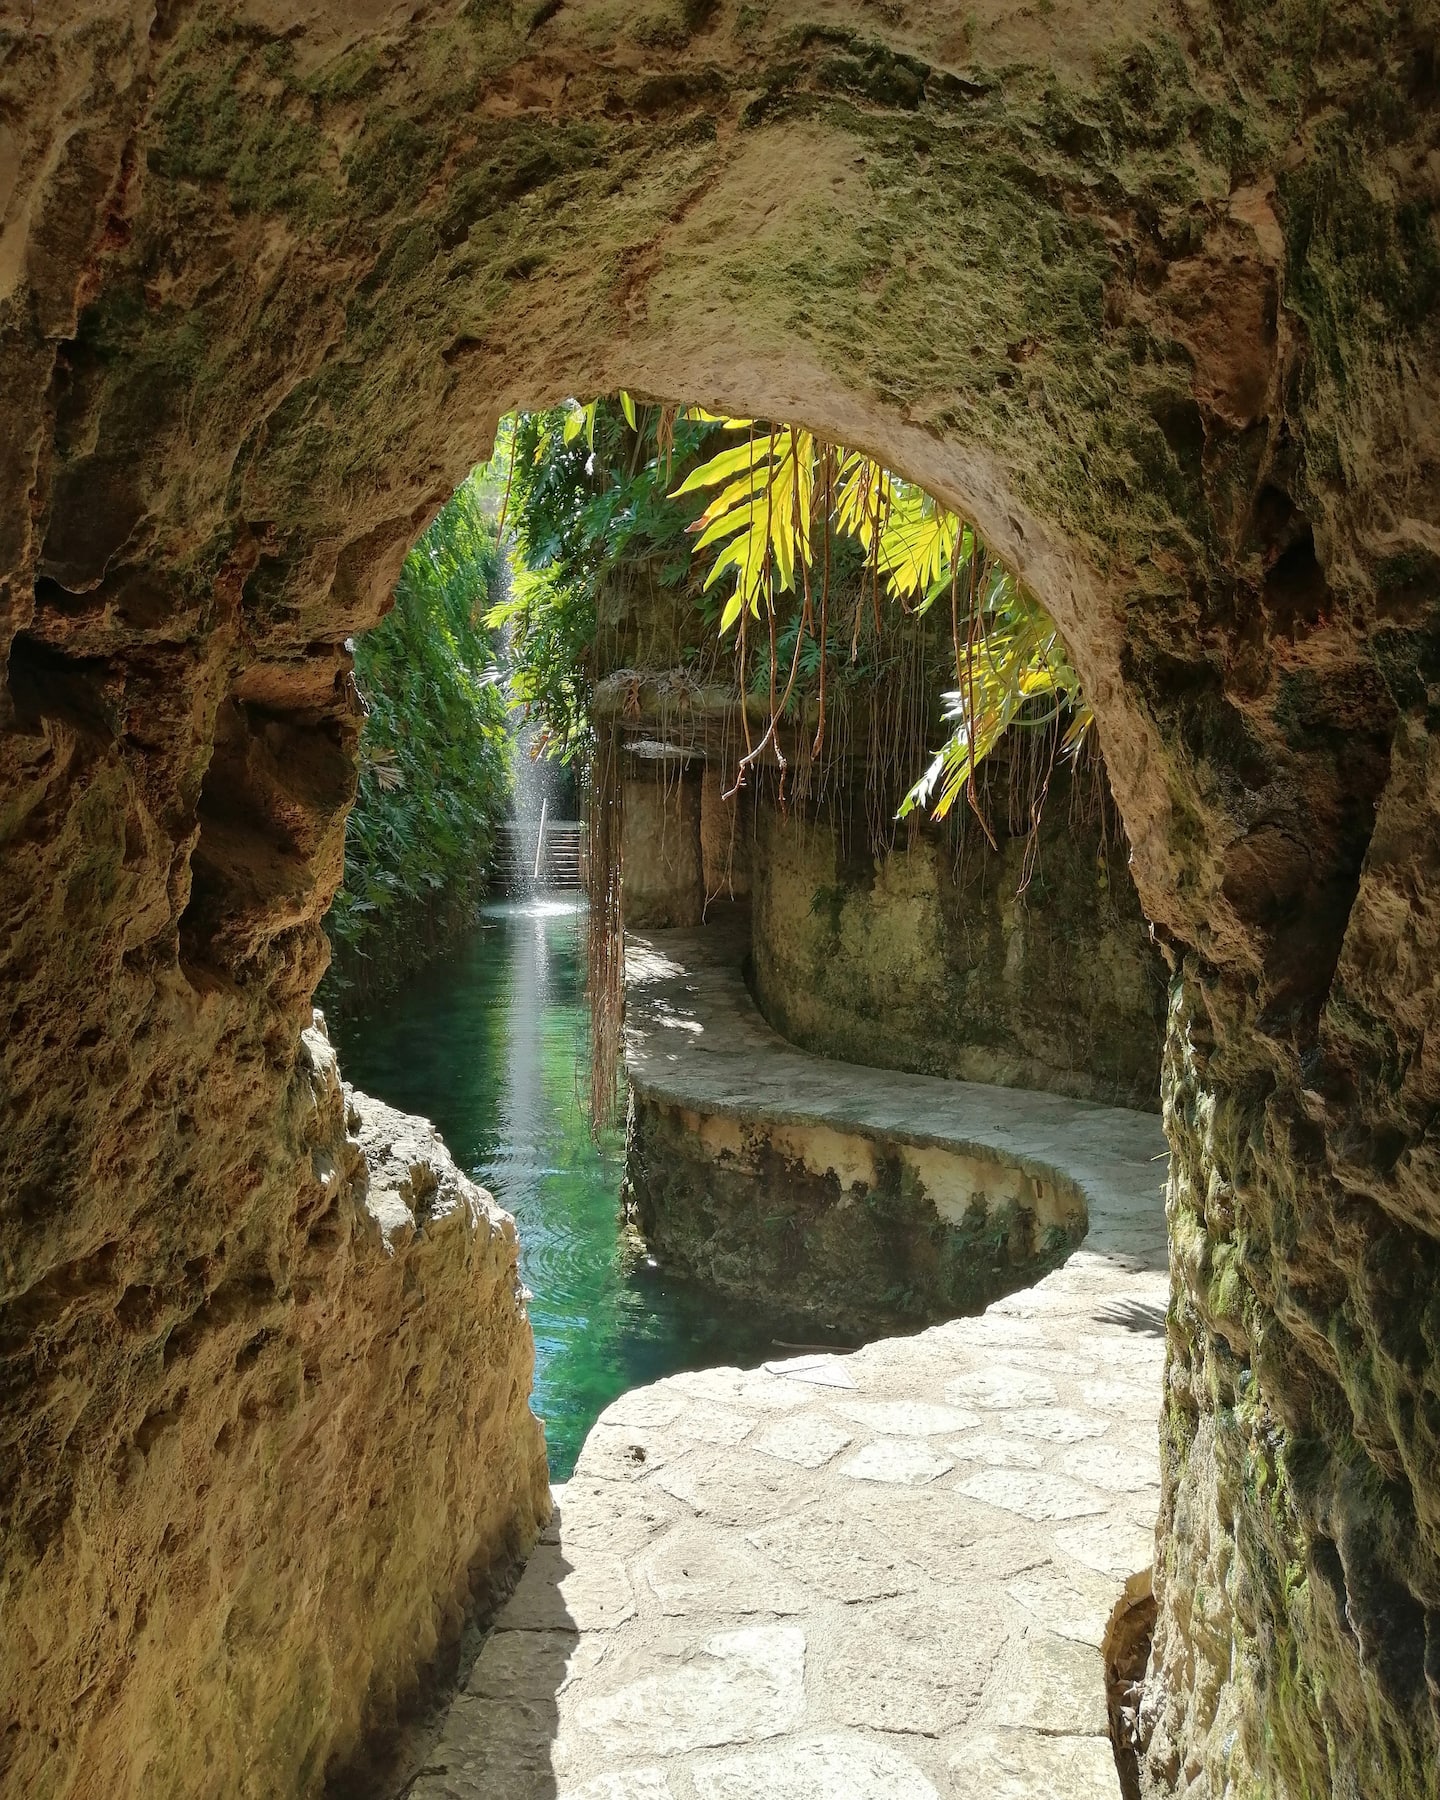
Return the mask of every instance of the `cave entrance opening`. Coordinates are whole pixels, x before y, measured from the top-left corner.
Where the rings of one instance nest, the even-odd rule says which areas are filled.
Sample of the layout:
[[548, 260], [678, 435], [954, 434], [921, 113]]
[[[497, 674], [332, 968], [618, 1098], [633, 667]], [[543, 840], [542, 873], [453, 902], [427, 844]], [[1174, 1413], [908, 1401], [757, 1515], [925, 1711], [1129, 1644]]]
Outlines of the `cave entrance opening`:
[[[1166, 1051], [1173, 1255], [1158, 1676], [1166, 1708], [1147, 1754], [1150, 1785], [1275, 1793], [1421, 1791], [1434, 1767], [1437, 1564], [1435, 1041], [1437, 442], [1433, 26], [1423, 10], [1201, 6], [1178, 32], [1139, 8], [828, 5], [814, 30], [786, 6], [359, 6], [316, 0], [303, 8], [51, 7], [6, 37], [3, 634], [6, 1202], [8, 1529], [0, 1681], [18, 1721], [9, 1779], [26, 1790], [291, 1793], [404, 1688], [480, 1554], [530, 1527], [490, 1508], [508, 1466], [465, 1402], [484, 1393], [524, 1499], [528, 1426], [495, 1331], [455, 1335], [443, 1256], [377, 1243], [335, 1108], [316, 1113], [317, 1059], [302, 1051], [357, 762], [346, 640], [376, 620], [426, 511], [510, 406], [627, 388], [810, 422], [966, 509], [1057, 619], [1096, 710], [1145, 908], [1175, 962]], [[813, 918], [846, 943], [846, 883]], [[460, 1497], [448, 1535], [415, 1530]]]
[[[597, 1524], [630, 1541], [629, 1479], [654, 1474], [657, 1518], [695, 1481], [765, 1487], [775, 1465], [805, 1469], [786, 1501], [945, 1479], [994, 1511], [993, 1543], [976, 1551], [977, 1582], [996, 1586], [1008, 1507], [1120, 1508], [1105, 1489], [1078, 1481], [1046, 1434], [1087, 1433], [1084, 1468], [1155, 1506], [1155, 1442], [1108, 1439], [1114, 1421], [1082, 1394], [1073, 1350], [1042, 1335], [1029, 1372], [937, 1356], [923, 1333], [1060, 1272], [1090, 1228], [1089, 1200], [1104, 1196], [1087, 1270], [1067, 1269], [1101, 1375], [1120, 1378], [1124, 1407], [1156, 1405], [1164, 1241], [1154, 1112], [1164, 985], [1125, 866], [1124, 842], [1078, 679], [1054, 621], [954, 512], [882, 467], [799, 431], [702, 417], [686, 442], [684, 411], [624, 395], [510, 421], [490, 473], [516, 554], [511, 585], [485, 616], [503, 635], [519, 794], [503, 887], [464, 942], [379, 1008], [338, 1026], [342, 1061], [357, 1085], [436, 1119], [453, 1154], [517, 1216], [553, 1480], [575, 1486], [476, 1665], [483, 1686], [531, 1620], [562, 1601], [564, 1569], [587, 1580]], [[584, 798], [588, 908], [539, 880], [550, 799], [569, 778]], [[681, 1576], [698, 1580], [737, 1552], [709, 1525]], [[1126, 1143], [1132, 1193], [1111, 1193], [1099, 1135]], [[793, 1443], [747, 1416], [744, 1397], [805, 1420]], [[768, 1582], [750, 1567], [729, 1600], [747, 1617], [765, 1614]], [[1150, 1553], [1131, 1528], [1105, 1553], [1139, 1578]], [[729, 514], [735, 594], [707, 578]], [[1096, 1582], [1097, 1569], [1061, 1546], [1056, 1583]], [[1105, 1693], [1100, 1652], [1081, 1652], [1095, 1716]], [[729, 1459], [718, 1473], [678, 1469], [698, 1443]], [[1115, 1699], [1133, 1736], [1134, 1645]], [[1119, 1078], [1105, 1060], [1129, 1034], [1142, 1048]], [[863, 1375], [866, 1344], [894, 1359], [888, 1379]], [[631, 1083], [613, 1066], [627, 1001]], [[1126, 1016], [1118, 993], [1133, 966], [1144, 1005]], [[1105, 1297], [1132, 1309], [1121, 1327], [1098, 1316]], [[608, 1096], [629, 1091], [624, 1142]], [[640, 1664], [655, 1648], [643, 1628], [628, 1640]], [[1115, 1021], [1094, 1036], [1102, 984]], [[835, 491], [857, 489], [847, 534]], [[566, 1738], [563, 1698], [544, 1730]], [[589, 1504], [572, 1548], [565, 1519]], [[1106, 1100], [1072, 1120], [1069, 1100]]]
[[[492, 898], [424, 973], [384, 999], [332, 1019], [347, 1076], [392, 1105], [436, 1119], [454, 1155], [517, 1216], [538, 1352], [536, 1406], [549, 1421], [552, 1473], [566, 1477], [590, 1422], [624, 1390], [673, 1370], [856, 1342], [973, 1310], [1064, 1254], [1078, 1226], [1016, 1204], [1000, 1224], [984, 1207], [961, 1228], [931, 1211], [917, 1233], [906, 1176], [895, 1194], [777, 1153], [766, 1159], [762, 1231], [733, 1257], [688, 1255], [657, 1213], [636, 1162], [626, 1180], [620, 1052], [625, 932], [710, 924], [781, 1035], [835, 1060], [1154, 1107], [1164, 986], [1124, 863], [1124, 842], [1079, 681], [1054, 621], [964, 519], [877, 461], [808, 432], [622, 394], [507, 417], [493, 452], [411, 553], [429, 568], [456, 535], [451, 513], [478, 499], [486, 523], [452, 570], [461, 612], [482, 630], [472, 646], [477, 694], [508, 696], [512, 792], [508, 818], [475, 849], [492, 867]], [[404, 784], [367, 725], [346, 890], [373, 883], [376, 824]], [[815, 1177], [834, 1199], [894, 1216], [848, 1239], [854, 1295], [844, 1298], [845, 1255], [826, 1252], [822, 1294], [809, 1292], [808, 1244], [825, 1230]], [[583, 795], [586, 907], [549, 824], [579, 810]], [[359, 671], [369, 717], [389, 727], [388, 662], [370, 654]], [[433, 719], [420, 707], [397, 754], [421, 753]], [[636, 1239], [640, 1217], [668, 1254]]]

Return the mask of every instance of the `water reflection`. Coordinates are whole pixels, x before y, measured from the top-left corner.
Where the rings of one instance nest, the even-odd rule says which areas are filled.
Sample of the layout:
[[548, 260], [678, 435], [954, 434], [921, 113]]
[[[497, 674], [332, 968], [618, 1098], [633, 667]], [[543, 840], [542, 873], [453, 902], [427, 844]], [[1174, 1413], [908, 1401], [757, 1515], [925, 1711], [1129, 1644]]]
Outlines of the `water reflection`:
[[458, 1161], [517, 1217], [537, 1351], [535, 1408], [546, 1420], [552, 1478], [565, 1480], [596, 1413], [624, 1390], [677, 1370], [719, 1362], [754, 1363], [773, 1353], [769, 1331], [702, 1292], [652, 1271], [618, 1227], [623, 1145], [617, 1132], [593, 1142], [577, 1082], [586, 1061], [583, 986], [583, 903], [562, 897], [487, 907], [478, 928], [455, 952], [432, 964], [395, 997], [336, 1027], [342, 1069], [349, 1081], [395, 1106], [432, 1118]]

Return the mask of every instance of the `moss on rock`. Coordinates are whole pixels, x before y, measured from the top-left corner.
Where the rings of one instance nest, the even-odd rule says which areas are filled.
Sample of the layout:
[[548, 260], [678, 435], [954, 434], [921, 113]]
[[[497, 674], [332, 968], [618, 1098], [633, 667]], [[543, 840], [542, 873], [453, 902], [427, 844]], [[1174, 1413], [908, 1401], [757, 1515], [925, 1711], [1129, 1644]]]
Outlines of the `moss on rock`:
[[[183, 1596], [216, 1631], [242, 1590], [197, 1585], [145, 1523], [168, 1437], [136, 1438], [163, 1386], [148, 1294], [180, 1324], [245, 1294], [303, 1375], [309, 1164], [289, 1111], [295, 1044], [324, 955], [317, 921], [335, 884], [355, 726], [346, 701], [344, 638], [378, 617], [405, 550], [514, 404], [615, 389], [796, 418], [872, 449], [969, 513], [1059, 620], [1095, 707], [1144, 906], [1183, 974], [1170, 1025], [1166, 1105], [1175, 1153], [1167, 1472], [1147, 1778], [1238, 1795], [1413, 1794], [1436, 1758], [1440, 1632], [1435, 1157], [1440, 777], [1434, 745], [1436, 358], [1434, 24], [1400, 0], [1192, 5], [1182, 35], [1135, 6], [828, 8], [818, 31], [781, 8], [453, 4], [368, 26], [338, 0], [301, 0], [281, 33], [207, 4], [144, 21], [117, 0], [9, 36], [0, 82], [10, 194], [0, 292], [0, 370], [10, 426], [0, 447], [4, 994], [6, 1340], [19, 1360], [4, 1425], [23, 1479], [6, 1593], [43, 1579], [51, 1627], [7, 1687], [56, 1795], [126, 1778], [98, 1712], [165, 1685], [159, 1637], [98, 1600], [123, 1588], [163, 1621]], [[257, 1536], [278, 1519], [264, 1416], [294, 1396], [278, 1375], [237, 1439]], [[223, 1381], [200, 1337], [173, 1337], [196, 1419]], [[214, 1747], [204, 1717], [155, 1724]], [[297, 1721], [328, 1703], [296, 1686]]]

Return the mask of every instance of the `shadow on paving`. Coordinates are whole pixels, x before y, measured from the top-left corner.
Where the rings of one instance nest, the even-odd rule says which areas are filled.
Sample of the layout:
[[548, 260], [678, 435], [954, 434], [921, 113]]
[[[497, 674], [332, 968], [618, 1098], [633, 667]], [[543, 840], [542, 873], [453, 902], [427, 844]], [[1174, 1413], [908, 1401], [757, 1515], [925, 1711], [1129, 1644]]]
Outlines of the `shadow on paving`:
[[1134, 1301], [1113, 1303], [1098, 1310], [1096, 1316], [1101, 1323], [1112, 1325], [1134, 1332], [1164, 1338], [1166, 1325], [1166, 1307]]
[[495, 1619], [465, 1684], [450, 1707], [444, 1730], [420, 1769], [401, 1791], [396, 1800], [556, 1800], [560, 1792], [551, 1752], [559, 1731], [559, 1693], [569, 1679], [580, 1642], [579, 1626], [570, 1613], [560, 1584], [574, 1569], [560, 1548], [560, 1517], [558, 1504], [512, 1596]]

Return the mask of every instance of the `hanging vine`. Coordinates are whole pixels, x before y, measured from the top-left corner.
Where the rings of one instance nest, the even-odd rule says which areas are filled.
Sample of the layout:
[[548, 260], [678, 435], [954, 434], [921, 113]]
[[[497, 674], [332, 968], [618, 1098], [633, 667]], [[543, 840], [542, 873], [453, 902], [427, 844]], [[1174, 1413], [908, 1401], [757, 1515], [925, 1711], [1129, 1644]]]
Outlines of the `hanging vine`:
[[587, 932], [587, 994], [591, 1019], [590, 1114], [596, 1128], [613, 1121], [618, 1108], [624, 1008], [624, 957], [621, 897], [623, 814], [623, 785], [617, 727], [606, 721], [594, 733], [584, 787], [587, 853], [585, 874], [588, 899]]
[[[721, 636], [738, 624], [743, 667], [747, 617], [765, 620], [770, 647], [768, 728], [740, 762], [735, 783], [769, 750], [784, 768], [777, 730], [793, 692], [807, 636], [817, 646], [820, 670], [816, 754], [824, 740], [831, 537], [856, 540], [865, 556], [851, 639], [851, 659], [858, 655], [867, 582], [877, 638], [882, 634], [881, 584], [905, 613], [923, 614], [948, 590], [957, 685], [943, 696], [950, 735], [904, 799], [900, 817], [925, 807], [938, 820], [965, 794], [989, 841], [996, 841], [975, 792], [973, 776], [1009, 730], [1043, 728], [1068, 715], [1059, 753], [1074, 756], [1094, 722], [1055, 626], [1036, 599], [986, 549], [975, 530], [923, 489], [891, 473], [862, 452], [823, 442], [801, 427], [771, 427], [759, 438], [752, 420], [717, 420], [726, 431], [746, 431], [746, 443], [723, 450], [692, 471], [672, 495], [715, 494], [693, 526], [697, 551], [718, 547], [704, 586], [708, 590], [733, 572], [734, 583], [718, 622]], [[796, 592], [798, 570], [802, 600], [790, 671], [777, 703], [776, 622], [783, 594]], [[808, 581], [817, 540], [823, 542], [819, 631]]]

